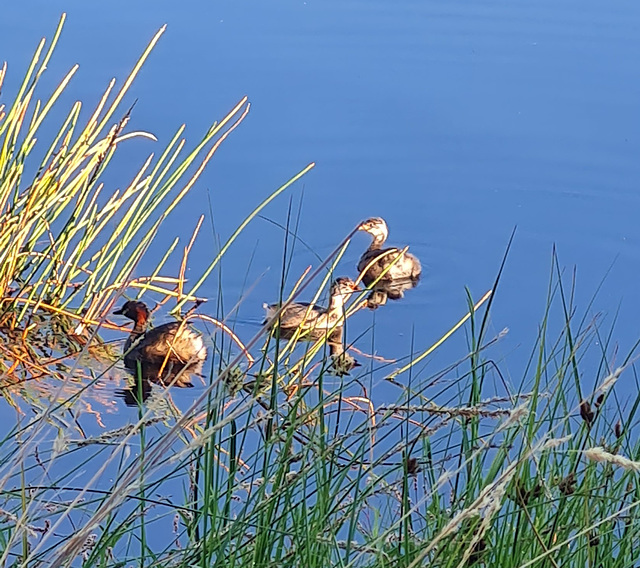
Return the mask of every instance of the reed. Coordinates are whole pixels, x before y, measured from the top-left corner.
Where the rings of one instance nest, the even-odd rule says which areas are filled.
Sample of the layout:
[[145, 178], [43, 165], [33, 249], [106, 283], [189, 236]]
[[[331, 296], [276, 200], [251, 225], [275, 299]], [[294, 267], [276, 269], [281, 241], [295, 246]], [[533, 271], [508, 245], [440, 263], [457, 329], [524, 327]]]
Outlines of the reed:
[[[81, 101], [74, 104], [37, 168], [35, 177], [25, 181], [25, 165], [30, 163], [40, 128], [76, 71], [75, 65], [50, 96], [36, 100], [38, 85], [57, 43], [64, 21], [64, 15], [49, 46], [43, 40], [38, 47], [22, 84], [10, 108], [0, 116], [0, 295], [2, 302], [0, 313], [5, 326], [14, 328], [39, 309], [77, 318], [81, 331], [102, 321], [124, 288], [135, 288], [141, 293], [150, 290], [178, 299], [178, 305], [195, 298], [194, 291], [186, 289], [182, 278], [159, 278], [158, 273], [177, 243], [172, 245], [150, 277], [133, 279], [131, 275], [163, 223], [192, 187], [225, 138], [242, 122], [249, 110], [248, 98], [243, 97], [223, 119], [212, 124], [194, 148], [187, 150], [182, 126], [157, 158], [152, 154], [146, 159], [133, 179], [109, 194], [101, 180], [105, 170], [121, 146], [138, 137], [156, 139], [148, 132], [126, 131], [131, 111], [122, 109], [122, 103], [139, 71], [165, 29], [156, 34], [118, 91], [114, 92], [115, 80], [111, 81], [87, 122], [79, 125]], [[0, 88], [6, 72], [6, 63], [0, 76]]]
[[[224, 310], [222, 288], [216, 313], [198, 316], [210, 329], [211, 358], [208, 378], [185, 409], [174, 400], [175, 389], [154, 387], [152, 398], [138, 404], [136, 419], [111, 430], [100, 424], [111, 403], [100, 396], [100, 384], [115, 372], [117, 355], [99, 337], [110, 325], [104, 318], [119, 295], [152, 295], [170, 301], [176, 315], [193, 300], [249, 222], [312, 167], [308, 166], [259, 204], [191, 283], [184, 278], [189, 251], [202, 226], [199, 220], [183, 255], [179, 275], [162, 277], [163, 267], [178, 245], [174, 241], [147, 278], [130, 277], [168, 215], [192, 187], [222, 141], [245, 118], [249, 105], [244, 98], [188, 152], [179, 130], [159, 157], [150, 156], [123, 190], [104, 197], [101, 177], [121, 143], [147, 134], [126, 131], [130, 113], [118, 111], [127, 90], [163, 30], [156, 35], [117, 95], [111, 84], [86, 125], [78, 126], [80, 103], [75, 104], [30, 181], [23, 180], [40, 126], [73, 74], [73, 70], [47, 100], [36, 101], [36, 87], [61, 31], [62, 20], [50, 46], [40, 45], [16, 98], [0, 121], [0, 274], [1, 322], [0, 390], [16, 412], [16, 426], [0, 435], [0, 564], [16, 566], [333, 566], [355, 567], [578, 566], [634, 566], [639, 542], [637, 413], [640, 397], [620, 401], [614, 384], [621, 379], [638, 382], [634, 365], [638, 343], [622, 358], [615, 348], [612, 331], [578, 313], [573, 291], [554, 252], [544, 310], [527, 365], [506, 375], [498, 348], [506, 333], [491, 334], [489, 323], [504, 264], [483, 298], [461, 297], [460, 312], [451, 315], [451, 328], [439, 330], [433, 342], [414, 336], [407, 354], [395, 361], [358, 353], [365, 365], [336, 376], [325, 341], [279, 343], [277, 326], [242, 340]], [[300, 238], [290, 217], [286, 224], [280, 297], [284, 305], [302, 295], [318, 300], [332, 278], [354, 232], [337, 244], [334, 252], [300, 276], [287, 271], [292, 247]], [[436, 371], [422, 365], [455, 335], [465, 331], [468, 345], [455, 362]], [[347, 353], [361, 350], [380, 331], [374, 326], [344, 344]], [[348, 325], [358, 316], [366, 290], [351, 300], [344, 314]], [[81, 425], [79, 408], [94, 418], [93, 434]], [[55, 336], [55, 346], [38, 344]]]

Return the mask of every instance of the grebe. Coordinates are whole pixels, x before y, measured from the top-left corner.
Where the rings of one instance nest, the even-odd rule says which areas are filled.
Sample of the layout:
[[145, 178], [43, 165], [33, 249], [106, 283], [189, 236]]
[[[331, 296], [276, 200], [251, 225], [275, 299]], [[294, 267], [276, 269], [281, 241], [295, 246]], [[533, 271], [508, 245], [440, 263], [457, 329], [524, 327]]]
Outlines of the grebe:
[[[386, 222], [381, 218], [369, 218], [359, 225], [357, 229], [368, 233], [374, 238], [366, 252], [361, 256], [357, 269], [361, 273], [366, 269], [362, 281], [368, 286], [375, 282], [386, 282], [406, 279], [417, 283], [421, 273], [421, 264], [415, 256], [407, 252], [398, 257], [403, 250], [395, 247], [382, 248], [388, 236], [388, 230]], [[387, 271], [383, 273], [389, 267]]]
[[[358, 289], [355, 284], [350, 278], [337, 278], [330, 288], [330, 303], [328, 308], [308, 303], [294, 303], [287, 306], [280, 315], [279, 319], [280, 339], [289, 339], [294, 336], [299, 329], [301, 330], [300, 339], [312, 341], [324, 336], [330, 331], [328, 340], [333, 340], [334, 335], [341, 333], [341, 328], [343, 324], [343, 309], [348, 297]], [[266, 311], [266, 319], [263, 325], [270, 321], [281, 306], [278, 304], [263, 304]], [[278, 320], [274, 320], [271, 326], [276, 325]]]
[[148, 330], [149, 310], [143, 302], [135, 301], [127, 301], [115, 314], [124, 316], [135, 322], [132, 330], [124, 345], [124, 364], [130, 370], [136, 372], [140, 361], [144, 378], [151, 379], [152, 374], [159, 372], [164, 364], [169, 374], [174, 376], [180, 369], [171, 369], [178, 365], [182, 368], [187, 367], [194, 371], [193, 367], [200, 366], [206, 358], [207, 352], [201, 336], [189, 328], [185, 322], [171, 322]]

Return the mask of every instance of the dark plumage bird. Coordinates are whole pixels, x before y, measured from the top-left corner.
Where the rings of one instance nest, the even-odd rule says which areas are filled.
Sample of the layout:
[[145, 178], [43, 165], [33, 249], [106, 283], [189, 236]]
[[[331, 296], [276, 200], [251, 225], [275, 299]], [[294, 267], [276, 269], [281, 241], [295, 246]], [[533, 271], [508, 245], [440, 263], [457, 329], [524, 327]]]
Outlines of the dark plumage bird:
[[207, 352], [201, 336], [190, 328], [185, 322], [171, 322], [148, 330], [149, 310], [143, 302], [135, 301], [128, 301], [113, 314], [122, 315], [132, 320], [134, 325], [123, 349], [125, 366], [133, 372], [137, 372], [139, 362], [142, 369], [143, 377], [152, 380], [155, 372], [156, 376], [163, 365], [169, 374], [175, 376], [179, 370], [184, 368], [196, 373], [206, 358]]
[[[333, 283], [330, 290], [330, 302], [328, 308], [308, 303], [293, 303], [287, 306], [280, 315], [280, 338], [289, 339], [300, 329], [300, 339], [315, 340], [325, 335], [331, 330], [331, 336], [342, 327], [344, 306], [349, 297], [357, 288], [354, 282], [348, 278], [338, 278]], [[271, 320], [279, 308], [280, 304], [263, 304], [266, 311], [266, 319], [264, 324]]]
[[369, 233], [373, 238], [369, 247], [361, 257], [357, 267], [360, 273], [364, 273], [362, 280], [368, 287], [375, 282], [385, 282], [407, 280], [417, 282], [421, 274], [421, 264], [415, 256], [407, 252], [401, 255], [402, 249], [394, 247], [382, 248], [388, 236], [388, 230], [386, 222], [381, 218], [369, 218], [358, 226], [358, 230]]

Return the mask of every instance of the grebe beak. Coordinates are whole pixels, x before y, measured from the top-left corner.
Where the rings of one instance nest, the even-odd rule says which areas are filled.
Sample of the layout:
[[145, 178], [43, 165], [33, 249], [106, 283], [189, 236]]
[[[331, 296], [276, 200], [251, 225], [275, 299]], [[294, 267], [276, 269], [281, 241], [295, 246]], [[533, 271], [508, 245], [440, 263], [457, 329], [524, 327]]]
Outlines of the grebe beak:
[[343, 294], [351, 296], [350, 295], [357, 292], [361, 290], [361, 288], [356, 283], [352, 282], [347, 284], [347, 286], [351, 290], [347, 292], [343, 292]]
[[114, 315], [124, 315], [124, 306], [118, 309], [113, 312]]

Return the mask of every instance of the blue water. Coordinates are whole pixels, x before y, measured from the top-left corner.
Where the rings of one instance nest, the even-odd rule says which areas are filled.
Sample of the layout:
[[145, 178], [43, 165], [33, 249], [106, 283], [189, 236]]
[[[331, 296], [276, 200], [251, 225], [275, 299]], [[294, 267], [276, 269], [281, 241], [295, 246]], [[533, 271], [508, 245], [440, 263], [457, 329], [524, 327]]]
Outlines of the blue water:
[[[491, 333], [509, 327], [509, 335], [497, 346], [508, 380], [519, 385], [545, 306], [553, 244], [568, 276], [577, 265], [576, 305], [610, 325], [618, 309], [615, 338], [623, 355], [638, 337], [637, 267], [640, 260], [639, 196], [640, 168], [640, 38], [640, 6], [637, 2], [553, 1], [517, 2], [395, 2], [321, 1], [201, 3], [186, 6], [173, 2], [140, 3], [32, 2], [6, 4], [0, 22], [0, 59], [10, 63], [2, 100], [9, 102], [40, 36], [51, 36], [61, 10], [68, 12], [67, 24], [43, 85], [52, 87], [74, 62], [82, 67], [61, 102], [62, 109], [77, 98], [87, 101], [87, 113], [113, 75], [121, 81], [156, 30], [166, 22], [169, 27], [131, 91], [127, 104], [137, 101], [129, 128], [151, 131], [161, 142], [134, 141], [119, 159], [112, 187], [124, 185], [147, 154], [163, 147], [181, 123], [187, 123], [187, 139], [193, 143], [246, 93], [252, 105], [248, 119], [228, 138], [190, 195], [167, 224], [160, 245], [178, 234], [188, 239], [199, 213], [208, 214], [211, 199], [216, 230], [224, 240], [262, 199], [312, 161], [317, 164], [312, 172], [264, 212], [268, 218], [284, 224], [290, 195], [296, 209], [302, 198], [299, 235], [319, 256], [327, 255], [358, 222], [374, 214], [386, 217], [392, 244], [409, 245], [425, 266], [423, 282], [401, 302], [354, 316], [349, 333], [364, 333], [375, 318], [377, 353], [391, 359], [430, 346], [466, 312], [466, 286], [477, 299], [492, 286], [512, 229], [517, 231], [493, 310]], [[283, 241], [282, 230], [257, 218], [224, 258], [222, 279], [226, 306], [234, 305], [248, 287], [254, 287], [240, 308], [238, 334], [247, 339], [257, 332], [264, 302], [277, 300]], [[192, 255], [192, 274], [211, 260], [216, 250], [210, 230], [198, 243]], [[462, 332], [438, 353], [433, 372], [467, 352]], [[368, 238], [357, 234], [338, 271], [351, 276]], [[316, 258], [300, 246], [294, 256], [289, 285]], [[203, 292], [215, 299], [218, 288], [213, 277]], [[159, 245], [146, 260], [151, 267], [163, 252]], [[592, 309], [588, 304], [606, 276]], [[370, 336], [359, 347], [371, 351]], [[188, 402], [191, 390], [177, 394]]]

